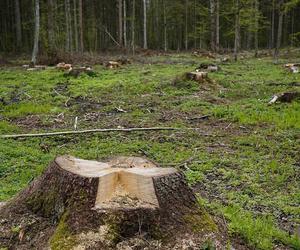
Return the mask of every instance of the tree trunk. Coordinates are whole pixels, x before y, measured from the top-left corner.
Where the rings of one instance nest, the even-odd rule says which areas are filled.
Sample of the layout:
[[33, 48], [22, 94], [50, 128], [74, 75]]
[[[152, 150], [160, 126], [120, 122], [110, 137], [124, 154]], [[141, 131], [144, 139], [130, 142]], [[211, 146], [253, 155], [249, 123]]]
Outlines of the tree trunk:
[[167, 51], [168, 47], [167, 49], [167, 24], [166, 11], [165, 0], [163, 0], [163, 11], [164, 27], [164, 51]]
[[17, 48], [17, 52], [18, 51], [21, 49], [22, 39], [22, 31], [21, 22], [20, 5], [19, 0], [15, 0], [15, 9], [16, 31]]
[[79, 7], [78, 5], [79, 11], [79, 27], [80, 43], [80, 52], [83, 53], [84, 49], [83, 34], [83, 11], [82, 0], [79, 0]]
[[279, 51], [281, 45], [282, 35], [283, 18], [284, 13], [282, 9], [281, 10], [283, 1], [280, 1], [279, 6], [279, 10], [278, 27], [277, 38], [276, 47], [274, 53], [274, 59], [275, 63], [278, 63]]
[[255, 57], [259, 56], [258, 55], [258, 41], [259, 25], [259, 5], [258, 0], [255, 0], [255, 32], [254, 37], [255, 35], [254, 39], [255, 47]]
[[216, 0], [216, 51], [219, 52], [220, 48], [220, 0]]
[[34, 45], [32, 55], [31, 63], [34, 65], [36, 64], [38, 51], [39, 43], [40, 24], [40, 9], [39, 0], [35, 0], [35, 28], [34, 41]]
[[70, 0], [65, 0], [65, 9], [66, 27], [66, 51], [71, 52], [73, 52], [73, 35], [71, 21], [71, 15]]
[[135, 54], [135, 0], [132, 0], [132, 13], [131, 28], [132, 35], [131, 39], [132, 53]]
[[123, 19], [122, 21], [123, 13], [123, 3], [122, 5], [123, 0], [118, 0], [118, 25], [119, 29], [118, 34], [118, 41], [120, 45], [121, 47], [123, 43]]
[[127, 48], [127, 20], [126, 5], [126, 0], [124, 0], [123, 3], [123, 18], [124, 26], [123, 30], [124, 34], [123, 36], [124, 40], [124, 47]]
[[211, 50], [214, 51], [215, 51], [216, 47], [216, 39], [215, 41], [216, 35], [215, 37], [216, 31], [216, 26], [215, 9], [215, 0], [210, 0], [210, 17], [211, 33], [211, 40], [210, 42], [211, 46]]
[[[293, 8], [291, 15], [291, 34], [294, 34], [294, 29], [295, 23], [294, 19], [295, 21], [295, 12]], [[294, 40], [293, 36], [290, 40], [290, 45], [293, 49], [294, 44]]]
[[185, 0], [185, 50], [189, 49], [188, 48], [188, 0]]
[[234, 59], [236, 62], [238, 58], [238, 54], [240, 45], [240, 13], [239, 0], [235, 0], [235, 32], [234, 49]]
[[77, 9], [77, 5], [76, 1], [78, 0], [73, 0], [73, 6], [74, 4], [73, 8], [74, 22], [74, 28], [75, 44], [75, 52], [78, 52], [79, 45], [78, 36], [78, 23], [77, 19], [78, 21]]
[[274, 47], [275, 43], [275, 0], [273, 0], [272, 5], [272, 13], [271, 28], [271, 43], [270, 47], [272, 50], [275, 46]]
[[144, 41], [143, 48], [146, 49], [148, 48], [147, 41], [147, 4], [146, 0], [143, 0], [143, 14], [144, 12], [143, 19], [143, 36], [144, 40], [143, 38]]
[[48, 21], [47, 19], [48, 26], [48, 30], [49, 48], [52, 53], [55, 48], [54, 39], [54, 19], [55, 21], [54, 14], [54, 9], [53, 0], [48, 0]]

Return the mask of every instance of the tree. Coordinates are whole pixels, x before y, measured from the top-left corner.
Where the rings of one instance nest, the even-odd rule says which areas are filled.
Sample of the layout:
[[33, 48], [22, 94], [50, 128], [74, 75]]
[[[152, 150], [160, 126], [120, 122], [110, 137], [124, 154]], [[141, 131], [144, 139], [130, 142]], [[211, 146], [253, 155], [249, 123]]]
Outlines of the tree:
[[188, 0], [185, 0], [185, 50], [189, 49], [188, 48]]
[[220, 48], [220, 4], [219, 0], [216, 0], [216, 51], [219, 52]]
[[19, 51], [21, 47], [22, 39], [22, 33], [21, 22], [20, 5], [19, 0], [15, 0], [15, 10], [16, 26], [16, 34], [17, 46], [17, 50]]
[[77, 8], [76, 4], [77, 6], [76, 1], [78, 0], [73, 0], [73, 11], [74, 19], [73, 17], [74, 21], [74, 28], [75, 34], [74, 32], [75, 40], [75, 51], [78, 52], [79, 47], [78, 32], [78, 23], [77, 18], [78, 20], [77, 15]]
[[211, 48], [212, 51], [215, 51], [216, 47], [216, 31], [215, 33], [216, 29], [216, 25], [215, 10], [215, 0], [210, 0], [210, 18], [211, 32], [211, 36], [210, 40]]
[[258, 0], [254, 0], [255, 6], [255, 35], [254, 39], [255, 41], [255, 57], [259, 56], [258, 55], [258, 40], [259, 24], [259, 5]]
[[234, 59], [236, 62], [238, 58], [238, 54], [240, 46], [240, 2], [239, 0], [235, 0], [235, 30], [234, 32], [235, 36], [234, 41]]
[[80, 42], [80, 52], [83, 53], [84, 49], [83, 34], [83, 9], [82, 0], [79, 0], [79, 26]]
[[123, 43], [123, 38], [122, 40], [123, 32], [123, 19], [122, 21], [123, 17], [123, 3], [122, 5], [123, 0], [118, 0], [118, 23], [119, 29], [118, 36], [119, 44], [122, 45]]
[[38, 51], [39, 43], [40, 24], [40, 9], [39, 0], [35, 0], [35, 26], [34, 43], [34, 47], [33, 47], [31, 63], [34, 65], [36, 64]]
[[271, 41], [270, 48], [274, 49], [272, 48], [274, 48], [275, 40], [275, 0], [272, 0], [272, 12], [271, 27]]
[[278, 26], [277, 37], [276, 46], [274, 52], [274, 59], [275, 63], [278, 63], [279, 51], [281, 45], [282, 33], [283, 15], [284, 15], [283, 6], [284, 0], [280, 0], [279, 3], [279, 11]]
[[144, 42], [143, 47], [145, 49], [147, 49], [148, 45], [147, 44], [147, 5], [146, 0], [143, 0], [143, 17], [144, 15], [143, 22], [143, 36], [144, 34], [143, 38]]
[[123, 20], [124, 26], [123, 30], [124, 36], [123, 34], [124, 43], [124, 47], [127, 48], [127, 19], [126, 4], [126, 0], [124, 0], [123, 3]]
[[131, 25], [131, 30], [132, 34], [131, 41], [132, 49], [132, 53], [135, 54], [135, 0], [132, 0], [132, 10]]
[[54, 7], [53, 0], [48, 0], [48, 32], [49, 48], [52, 53], [53, 51], [55, 46], [54, 31]]
[[167, 49], [167, 23], [166, 10], [165, 1], [167, 0], [163, 0], [163, 19], [164, 35], [164, 51], [167, 51], [168, 47]]
[[71, 21], [71, 15], [70, 0], [65, 0], [65, 7], [66, 29], [66, 51], [71, 52], [73, 52], [73, 35]]

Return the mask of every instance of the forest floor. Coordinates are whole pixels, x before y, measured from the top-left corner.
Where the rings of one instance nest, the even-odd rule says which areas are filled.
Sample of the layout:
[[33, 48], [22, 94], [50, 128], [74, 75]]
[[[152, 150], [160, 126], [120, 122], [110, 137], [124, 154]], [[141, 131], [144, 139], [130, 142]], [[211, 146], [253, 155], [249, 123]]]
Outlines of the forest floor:
[[144, 156], [163, 166], [171, 166], [181, 168], [186, 175], [191, 186], [199, 196], [199, 201], [210, 213], [225, 221], [234, 242], [238, 239], [249, 247], [257, 249], [300, 249], [300, 180], [300, 102], [267, 104], [274, 94], [292, 90], [300, 90], [300, 74], [293, 74], [285, 70], [281, 64], [288, 62], [295, 62], [297, 57], [281, 60], [280, 64], [274, 65], [269, 57], [255, 59], [245, 57], [238, 62], [229, 62], [221, 64], [221, 71], [208, 74], [214, 82], [202, 84], [175, 79], [185, 72], [194, 70], [201, 62], [214, 62], [214, 59], [201, 58], [186, 54], [171, 54], [169, 55], [154, 55], [147, 57], [137, 56], [132, 63], [117, 69], [107, 69], [101, 65], [95, 65], [94, 69], [97, 74], [94, 78], [83, 74], [77, 78], [65, 77], [63, 73], [54, 68], [36, 72], [28, 72], [20, 66], [2, 66], [0, 72], [0, 133], [5, 134], [69, 130], [73, 129], [74, 119], [78, 116], [78, 129], [163, 126], [200, 128], [197, 130], [137, 132], [127, 133], [114, 132], [103, 134], [88, 134], [72, 136], [59, 136], [46, 138], [8, 139], [0, 139], [0, 201], [6, 201], [26, 186], [47, 167], [48, 163], [57, 155], [69, 154], [80, 158], [93, 159], [103, 159], [119, 155]]

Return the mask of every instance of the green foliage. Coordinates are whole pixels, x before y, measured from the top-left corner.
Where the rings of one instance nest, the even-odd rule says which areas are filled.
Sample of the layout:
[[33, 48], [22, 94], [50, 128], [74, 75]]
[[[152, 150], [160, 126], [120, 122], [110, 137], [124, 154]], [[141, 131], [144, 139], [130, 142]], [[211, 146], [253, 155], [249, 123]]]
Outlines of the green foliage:
[[225, 208], [224, 209], [224, 216], [230, 220], [229, 227], [231, 233], [237, 233], [245, 239], [248, 243], [248, 244], [256, 249], [273, 249], [274, 243], [277, 242], [283, 243], [285, 245], [289, 246], [294, 249], [300, 249], [300, 240], [297, 236], [293, 235], [291, 236], [287, 233], [277, 228], [272, 217], [268, 216], [261, 216], [255, 219], [250, 212], [243, 211], [239, 207], [235, 206], [230, 206]]

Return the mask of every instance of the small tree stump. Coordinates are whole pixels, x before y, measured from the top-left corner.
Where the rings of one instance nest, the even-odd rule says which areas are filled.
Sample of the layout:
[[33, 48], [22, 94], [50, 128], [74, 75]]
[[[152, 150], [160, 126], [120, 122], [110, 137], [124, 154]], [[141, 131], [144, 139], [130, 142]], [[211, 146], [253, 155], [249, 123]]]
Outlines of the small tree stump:
[[274, 103], [277, 102], [289, 103], [297, 99], [300, 99], [300, 92], [294, 91], [290, 92], [286, 92], [279, 94], [273, 96], [271, 100], [270, 100], [268, 104], [269, 104], [269, 105]]
[[186, 78], [190, 80], [196, 81], [200, 83], [206, 80], [208, 80], [208, 73], [203, 71], [198, 71], [200, 72], [190, 72], [186, 73]]
[[[205, 212], [199, 208], [193, 193], [187, 184], [183, 175], [174, 168], [159, 168], [152, 162], [143, 158], [133, 157], [118, 157], [106, 162], [91, 161], [79, 159], [69, 156], [60, 156], [53, 161], [41, 176], [15, 198], [1, 209], [0, 218], [10, 218], [11, 222], [7, 223], [9, 233], [11, 226], [17, 224], [16, 220], [24, 222], [24, 217], [37, 216], [43, 221], [54, 221], [54, 230], [45, 225], [42, 236], [31, 226], [23, 226], [24, 230], [23, 241], [35, 239], [39, 242], [47, 242], [55, 249], [63, 249], [67, 244], [78, 245], [83, 244], [80, 240], [87, 234], [94, 234], [105, 226], [107, 232], [104, 239], [97, 236], [94, 241], [93, 249], [109, 249], [103, 246], [106, 238], [110, 238], [110, 242], [115, 242], [132, 237], [138, 234], [145, 233], [151, 238], [166, 236], [173, 237], [180, 232], [191, 232], [195, 228], [200, 228], [200, 233], [214, 232], [216, 228], [215, 224]], [[19, 242], [15, 241], [13, 246], [18, 246]], [[44, 237], [43, 240], [38, 237]]]
[[119, 68], [121, 65], [121, 63], [116, 61], [108, 61], [105, 66], [110, 69], [112, 69]]
[[72, 65], [71, 64], [67, 64], [63, 62], [59, 63], [56, 65], [56, 67], [57, 69], [62, 70], [71, 70], [72, 69]]

